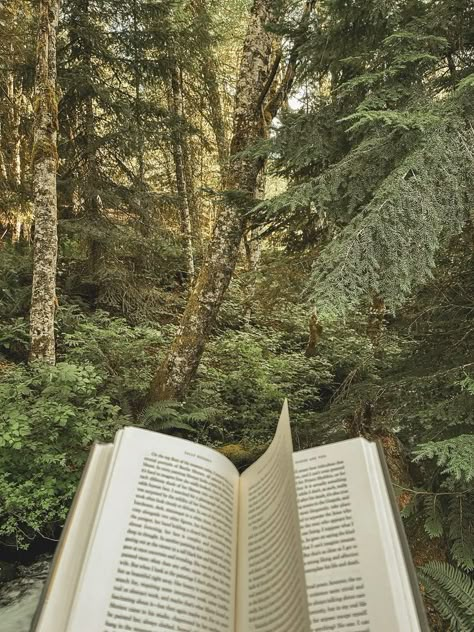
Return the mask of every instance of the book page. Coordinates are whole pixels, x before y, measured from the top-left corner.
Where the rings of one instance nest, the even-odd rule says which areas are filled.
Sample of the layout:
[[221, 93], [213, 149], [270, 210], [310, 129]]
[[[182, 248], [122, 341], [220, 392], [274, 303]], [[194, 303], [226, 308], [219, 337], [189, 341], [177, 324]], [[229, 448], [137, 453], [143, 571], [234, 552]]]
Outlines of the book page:
[[112, 457], [113, 446], [96, 444], [92, 449], [58, 546], [44, 593], [41, 598], [39, 606], [41, 610], [37, 620], [33, 622], [32, 629], [36, 632], [64, 632], [92, 530], [94, 520]]
[[292, 457], [292, 444], [287, 405], [285, 403], [275, 436], [268, 450], [241, 476], [239, 518], [237, 619], [236, 632], [309, 632], [310, 628], [296, 498], [296, 493]]
[[335, 444], [301, 451], [294, 454], [294, 459], [303, 552], [312, 632], [324, 632], [331, 630], [358, 632], [410, 632], [420, 629], [403, 611], [403, 602], [396, 607], [395, 590], [398, 580], [398, 569], [393, 567], [392, 546], [392, 534], [385, 532], [375, 504], [375, 497], [364, 450], [365, 439], [354, 439]]
[[[420, 593], [418, 580], [411, 556], [410, 550], [400, 515], [397, 501], [394, 494], [390, 476], [381, 445], [370, 442], [364, 442], [364, 450], [366, 455], [375, 501], [383, 528], [383, 532], [387, 535], [385, 549], [389, 568], [395, 572], [390, 574], [396, 603], [403, 608], [404, 629], [411, 630], [421, 630], [429, 632], [430, 628], [427, 619], [423, 601]], [[391, 548], [388, 534], [391, 534]]]
[[165, 632], [234, 632], [237, 528], [238, 472], [231, 462], [217, 452], [191, 442], [135, 428], [126, 428], [122, 433], [108, 490], [100, 514], [66, 632]]

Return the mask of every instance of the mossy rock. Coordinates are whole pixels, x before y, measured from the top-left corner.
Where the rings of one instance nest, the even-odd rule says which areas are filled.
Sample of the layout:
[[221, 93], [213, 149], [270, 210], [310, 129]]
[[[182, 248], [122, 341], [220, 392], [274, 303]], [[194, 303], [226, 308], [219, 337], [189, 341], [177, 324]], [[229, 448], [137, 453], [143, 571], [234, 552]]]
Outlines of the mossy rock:
[[267, 444], [259, 445], [250, 445], [242, 443], [238, 443], [234, 444], [227, 444], [218, 448], [218, 451], [231, 460], [239, 470], [249, 466], [260, 456], [261, 456], [268, 446]]

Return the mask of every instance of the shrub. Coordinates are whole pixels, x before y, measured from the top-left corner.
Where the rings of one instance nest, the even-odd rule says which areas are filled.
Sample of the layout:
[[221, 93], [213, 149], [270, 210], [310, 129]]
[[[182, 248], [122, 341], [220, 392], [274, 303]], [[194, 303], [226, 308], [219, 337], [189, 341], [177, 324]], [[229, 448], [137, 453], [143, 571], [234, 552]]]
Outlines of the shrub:
[[62, 362], [53, 367], [39, 365], [7, 367], [0, 388], [0, 536], [18, 547], [26, 548], [29, 542], [38, 534], [49, 537], [54, 535], [56, 527], [63, 523], [93, 441], [110, 440], [119, 426], [129, 421], [102, 391], [103, 380], [92, 365], [80, 365]]

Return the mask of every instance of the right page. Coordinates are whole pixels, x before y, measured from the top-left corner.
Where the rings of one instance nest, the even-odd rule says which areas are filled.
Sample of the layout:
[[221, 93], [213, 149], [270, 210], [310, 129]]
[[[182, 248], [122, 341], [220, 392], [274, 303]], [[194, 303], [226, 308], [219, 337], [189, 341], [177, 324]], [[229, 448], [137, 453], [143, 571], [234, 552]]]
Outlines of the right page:
[[398, 546], [395, 531], [390, 528], [385, 506], [381, 506], [378, 474], [368, 457], [370, 444], [362, 439], [355, 439], [302, 451], [294, 454], [294, 462], [304, 563], [312, 632], [324, 632], [331, 630], [358, 632], [412, 632], [421, 630], [405, 589], [405, 569], [400, 564], [400, 558], [394, 554]]

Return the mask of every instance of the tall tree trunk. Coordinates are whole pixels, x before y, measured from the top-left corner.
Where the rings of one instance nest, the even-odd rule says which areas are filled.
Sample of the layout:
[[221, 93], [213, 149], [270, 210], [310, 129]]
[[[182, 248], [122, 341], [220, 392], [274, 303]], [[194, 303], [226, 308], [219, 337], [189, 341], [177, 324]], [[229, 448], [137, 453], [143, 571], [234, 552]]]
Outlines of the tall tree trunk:
[[190, 283], [194, 280], [194, 262], [192, 228], [190, 204], [189, 203], [190, 197], [188, 191], [186, 176], [185, 165], [185, 153], [183, 150], [184, 142], [182, 130], [180, 129], [183, 110], [183, 98], [179, 73], [176, 63], [172, 61], [170, 73], [172, 112], [175, 120], [174, 129], [172, 136], [173, 154], [175, 169], [177, 191], [179, 199], [181, 227], [185, 242], [187, 272]]
[[217, 68], [217, 64], [213, 50], [208, 50], [208, 58], [203, 65], [203, 75], [210, 111], [210, 120], [212, 128], [216, 141], [217, 151], [221, 177], [223, 184], [226, 178], [226, 173], [228, 168], [229, 150], [224, 116], [222, 106], [222, 102], [219, 87]]
[[0, 179], [6, 182], [8, 177], [4, 155], [3, 148], [3, 132], [2, 123], [0, 119]]
[[9, 168], [10, 174], [9, 176], [11, 189], [18, 192], [21, 184], [21, 161], [20, 152], [21, 142], [20, 133], [21, 111], [22, 88], [15, 85], [15, 79], [13, 73], [9, 73], [7, 80], [7, 95], [9, 106], [9, 121], [8, 146]]
[[30, 360], [39, 360], [51, 364], [55, 363], [54, 319], [56, 298], [57, 236], [57, 203], [56, 182], [57, 160], [57, 130], [58, 126], [56, 84], [56, 33], [59, 15], [59, 0], [40, 0], [39, 15], [39, 27], [37, 41], [34, 112], [34, 135], [32, 155], [33, 183], [33, 195], [35, 227], [32, 296], [30, 316], [30, 333], [31, 337]]
[[86, 178], [84, 194], [84, 207], [85, 215], [88, 219], [90, 225], [94, 231], [90, 233], [89, 242], [89, 264], [92, 274], [95, 275], [99, 269], [103, 246], [103, 240], [94, 236], [100, 231], [101, 221], [101, 201], [98, 193], [99, 173], [97, 159], [97, 150], [95, 134], [94, 98], [92, 92], [85, 97], [85, 145], [86, 159], [85, 164], [86, 174]]
[[[261, 237], [262, 229], [258, 227], [247, 231], [244, 235], [244, 245], [247, 264], [247, 271], [254, 274], [258, 268], [261, 256]], [[244, 321], [247, 327], [251, 324], [252, 312], [252, 307], [254, 303], [256, 292], [256, 284], [251, 282], [246, 286], [244, 303], [245, 307]], [[256, 193], [256, 200], [265, 200], [266, 180], [266, 176], [265, 169], [262, 169], [258, 177]]]
[[[179, 329], [168, 354], [159, 368], [152, 382], [150, 393], [150, 400], [183, 398], [185, 391], [196, 371], [207, 340], [234, 270], [245, 225], [243, 213], [237, 203], [228, 202], [223, 207], [217, 219], [207, 255], [187, 304]], [[258, 176], [263, 165], [262, 161], [241, 158], [241, 152], [255, 141], [263, 137], [267, 132], [261, 106], [272, 62], [272, 45], [273, 37], [266, 28], [275, 18], [274, 0], [254, 0], [244, 43], [236, 91], [233, 130], [230, 155], [235, 157], [226, 179], [226, 189], [255, 198]]]
[[[200, 232], [199, 209], [198, 196], [197, 198], [195, 183], [195, 169], [193, 169], [194, 159], [195, 158], [190, 134], [187, 131], [181, 134], [180, 138], [182, 149], [183, 162], [185, 183], [186, 187], [186, 197], [190, 216], [192, 237], [191, 243], [194, 252], [197, 244], [201, 242]], [[180, 101], [180, 112], [183, 122], [187, 122], [187, 117], [185, 107], [185, 96], [183, 84], [183, 73], [181, 68], [179, 72], [180, 89], [179, 93]]]
[[134, 107], [136, 146], [137, 172], [135, 178], [138, 196], [137, 197], [137, 202], [139, 218], [139, 231], [146, 238], [150, 233], [152, 225], [148, 192], [148, 188], [145, 181], [145, 135], [143, 125], [143, 111], [142, 94], [143, 86], [142, 49], [140, 45], [140, 25], [139, 18], [140, 8], [138, 0], [133, 0], [132, 4], [133, 48], [133, 55], [134, 61], [133, 66], [134, 88]]

